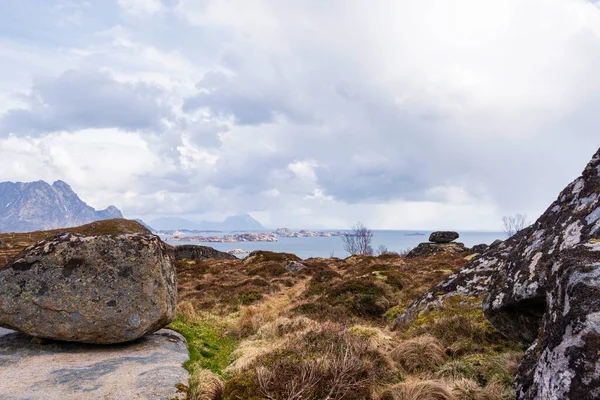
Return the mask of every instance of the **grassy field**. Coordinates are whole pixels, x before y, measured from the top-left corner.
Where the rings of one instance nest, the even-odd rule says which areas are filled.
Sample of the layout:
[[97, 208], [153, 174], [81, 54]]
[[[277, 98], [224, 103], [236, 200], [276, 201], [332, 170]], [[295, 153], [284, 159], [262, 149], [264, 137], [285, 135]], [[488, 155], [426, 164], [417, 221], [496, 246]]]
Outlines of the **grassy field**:
[[512, 379], [523, 351], [520, 345], [506, 341], [484, 318], [479, 299], [453, 297], [439, 308], [428, 310], [402, 331], [391, 331], [391, 323], [412, 301], [446, 276], [459, 269], [466, 261], [464, 255], [438, 255], [414, 259], [393, 255], [375, 257], [353, 256], [346, 259], [310, 259], [302, 262], [306, 267], [295, 273], [285, 268], [286, 262], [298, 260], [292, 255], [264, 252], [245, 260], [209, 261], [177, 261], [179, 285], [178, 318], [171, 326], [187, 337], [191, 358], [186, 366], [192, 375], [188, 395], [189, 399], [272, 399], [423, 400], [427, 399], [488, 400], [514, 398]]

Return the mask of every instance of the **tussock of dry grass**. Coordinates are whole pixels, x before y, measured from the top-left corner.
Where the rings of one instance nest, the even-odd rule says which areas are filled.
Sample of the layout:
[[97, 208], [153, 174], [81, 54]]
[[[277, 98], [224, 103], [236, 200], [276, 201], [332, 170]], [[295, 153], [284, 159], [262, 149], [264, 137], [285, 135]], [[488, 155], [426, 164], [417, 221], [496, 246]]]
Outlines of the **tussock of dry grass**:
[[443, 382], [428, 380], [422, 381], [409, 381], [397, 384], [387, 389], [379, 395], [378, 400], [459, 400], [452, 392], [452, 388]]
[[432, 370], [444, 363], [445, 357], [444, 350], [439, 340], [432, 336], [428, 335], [424, 335], [412, 339], [401, 342], [391, 353], [392, 359], [400, 364], [407, 372], [416, 372], [426, 370]]
[[190, 374], [188, 397], [188, 400], [222, 400], [224, 397], [224, 382], [218, 375], [211, 371], [202, 368], [198, 365], [194, 365]]

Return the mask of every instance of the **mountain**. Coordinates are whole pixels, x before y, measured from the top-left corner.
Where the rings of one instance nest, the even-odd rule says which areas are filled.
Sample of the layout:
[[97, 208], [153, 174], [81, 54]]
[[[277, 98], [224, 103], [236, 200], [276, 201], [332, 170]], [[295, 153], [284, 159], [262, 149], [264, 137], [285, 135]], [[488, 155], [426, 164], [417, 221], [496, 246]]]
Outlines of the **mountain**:
[[246, 214], [227, 217], [224, 221], [218, 222], [204, 221], [200, 223], [185, 219], [176, 217], [167, 217], [157, 218], [149, 223], [156, 229], [161, 230], [176, 230], [180, 229], [195, 230], [237, 231], [243, 231], [262, 230], [266, 229], [261, 223], [247, 214]]
[[248, 214], [244, 214], [242, 215], [238, 215], [227, 217], [224, 221], [220, 222], [216, 222], [204, 221], [200, 224], [202, 230], [211, 230], [232, 231], [236, 230], [241, 231], [261, 230], [266, 228], [262, 224]]
[[132, 219], [137, 222], [141, 225], [147, 229], [151, 232], [152, 232], [156, 231], [142, 220], [140, 219]]
[[104, 210], [97, 211], [82, 201], [66, 182], [58, 180], [51, 185], [43, 181], [39, 181], [26, 183], [22, 182], [0, 182], [0, 232], [25, 232], [54, 229], [83, 225], [95, 221], [116, 218], [123, 218], [121, 213], [116, 207], [111, 206]]
[[177, 230], [181, 229], [194, 230], [200, 229], [198, 223], [186, 219], [175, 217], [161, 217], [151, 221], [150, 224], [154, 229], [159, 230]]

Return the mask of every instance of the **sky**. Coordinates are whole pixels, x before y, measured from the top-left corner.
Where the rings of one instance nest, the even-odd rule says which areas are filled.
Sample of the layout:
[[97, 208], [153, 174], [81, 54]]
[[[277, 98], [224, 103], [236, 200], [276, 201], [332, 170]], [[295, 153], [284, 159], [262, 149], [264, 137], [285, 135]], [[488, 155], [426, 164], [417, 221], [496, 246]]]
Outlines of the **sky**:
[[569, 183], [577, 177], [600, 145], [600, 7], [589, 0], [86, 0], [2, 0], [0, 10], [0, 181], [64, 180], [89, 204], [98, 209], [113, 204], [128, 217], [154, 218], [168, 215], [196, 220], [219, 220], [229, 215], [248, 213], [268, 227], [313, 228], [350, 228], [357, 220], [374, 229], [404, 229], [501, 230], [501, 216], [522, 213], [533, 222]]

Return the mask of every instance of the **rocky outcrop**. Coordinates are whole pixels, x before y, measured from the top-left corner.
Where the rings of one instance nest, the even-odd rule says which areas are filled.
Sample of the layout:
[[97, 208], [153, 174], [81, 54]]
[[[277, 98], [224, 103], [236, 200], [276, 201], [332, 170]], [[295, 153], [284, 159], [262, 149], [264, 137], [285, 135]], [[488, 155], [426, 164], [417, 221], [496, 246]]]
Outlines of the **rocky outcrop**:
[[471, 248], [471, 252], [475, 253], [480, 254], [484, 253], [490, 246], [486, 244], [482, 243], [474, 246]]
[[188, 259], [189, 260], [201, 260], [212, 259], [225, 260], [238, 259], [231, 254], [224, 252], [219, 251], [211, 247], [206, 246], [194, 245], [179, 245], [174, 247], [173, 253], [176, 260]]
[[174, 316], [176, 300], [176, 281], [175, 270], [165, 244], [156, 236], [150, 234], [88, 235], [62, 233], [50, 237], [24, 250], [0, 271], [0, 326], [18, 330], [29, 335], [52, 339], [90, 343], [116, 343], [130, 341], [157, 330], [168, 324]]
[[435, 243], [449, 243], [459, 238], [459, 234], [457, 232], [449, 231], [438, 231], [430, 234], [429, 241]]
[[179, 333], [165, 329], [126, 344], [103, 346], [68, 342], [45, 341], [41, 343], [33, 343], [28, 336], [0, 328], [0, 398], [10, 400], [45, 400], [50, 399], [73, 400], [120, 399], [184, 399], [184, 394], [176, 387], [182, 384], [187, 385], [188, 373], [181, 365], [189, 358], [185, 340]]
[[428, 256], [441, 252], [446, 253], [461, 253], [469, 251], [462, 243], [455, 242], [445, 243], [433, 243], [425, 242], [419, 244], [406, 255], [407, 258], [412, 258]]
[[116, 207], [111, 206], [104, 210], [97, 211], [81, 200], [68, 184], [59, 180], [51, 185], [43, 181], [25, 183], [21, 182], [0, 182], [0, 232], [26, 232], [71, 227], [86, 224], [94, 221], [115, 218], [123, 218], [121, 213]]
[[484, 298], [483, 307], [486, 316], [495, 327], [506, 336], [530, 346], [516, 376], [515, 383], [518, 399], [590, 399], [600, 397], [600, 362], [598, 358], [600, 351], [600, 221], [600, 149], [585, 169], [582, 175], [561, 192], [558, 198], [534, 224], [503, 242], [493, 245], [482, 255], [473, 259], [460, 271], [448, 277], [415, 302], [396, 321], [398, 325], [403, 325], [427, 308], [441, 303], [445, 297], [456, 295]]

